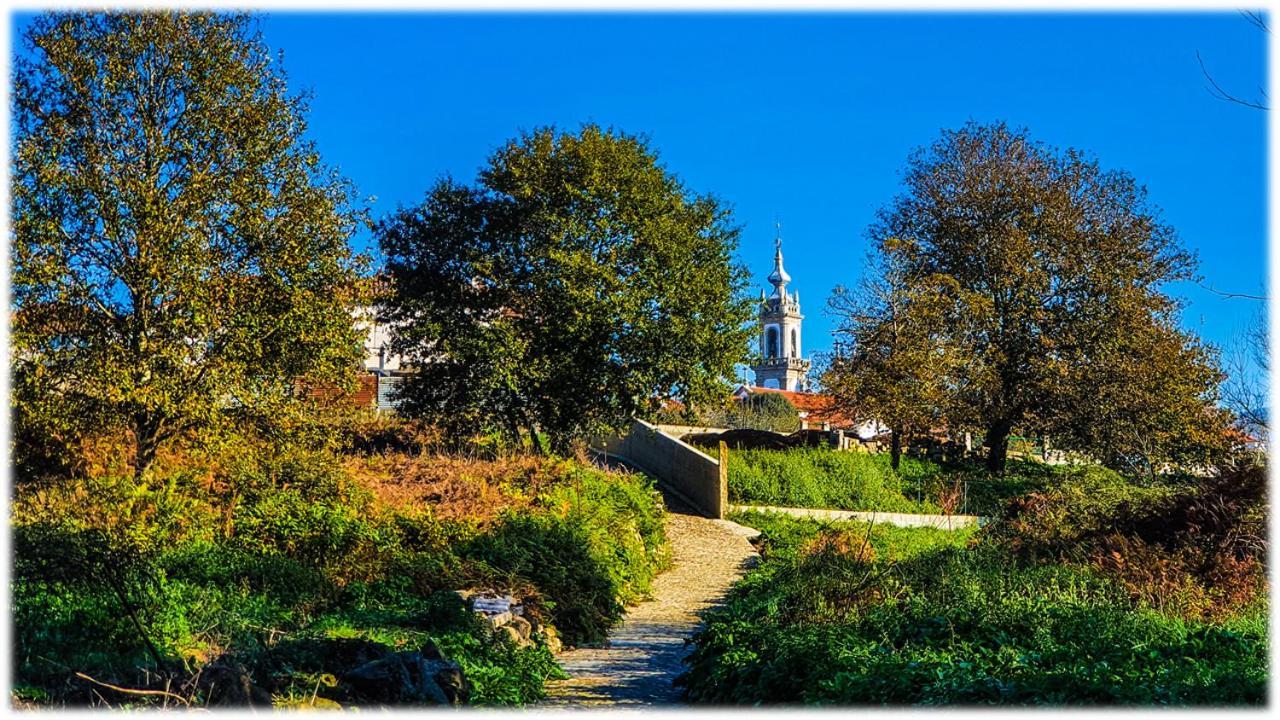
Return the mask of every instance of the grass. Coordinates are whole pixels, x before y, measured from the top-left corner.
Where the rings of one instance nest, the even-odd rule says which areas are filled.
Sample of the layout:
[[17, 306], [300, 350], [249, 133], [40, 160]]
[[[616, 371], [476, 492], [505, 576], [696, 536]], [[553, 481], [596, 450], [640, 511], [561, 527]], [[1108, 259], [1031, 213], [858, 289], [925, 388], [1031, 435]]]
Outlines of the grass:
[[778, 513], [754, 511], [739, 511], [730, 514], [730, 519], [739, 524], [758, 530], [760, 534], [756, 542], [763, 555], [769, 558], [794, 557], [806, 543], [824, 532], [837, 531], [849, 532], [860, 538], [866, 538], [879, 560], [887, 562], [905, 560], [942, 547], [964, 548], [978, 529], [972, 526], [949, 530], [925, 527], [921, 528], [900, 527], [883, 523], [829, 521], [795, 517]]
[[694, 702], [725, 704], [974, 705], [1261, 705], [1267, 692], [1267, 637], [1265, 600], [1223, 621], [1209, 622], [1171, 616], [1135, 600], [1115, 581], [1091, 568], [1059, 562], [1022, 562], [988, 537], [986, 530], [961, 532], [876, 526], [868, 536], [865, 524], [820, 522], [775, 515], [740, 513], [734, 520], [761, 530], [764, 561], [737, 585], [726, 605], [710, 614], [680, 681]]
[[796, 448], [787, 450], [731, 450], [729, 454], [728, 483], [730, 500], [735, 503], [774, 506], [898, 512], [938, 512], [938, 505], [918, 492], [926, 478], [937, 475], [940, 469], [935, 463], [905, 456], [898, 471], [891, 469], [887, 455], [837, 451], [826, 448]]
[[1002, 515], [1009, 500], [1036, 491], [1067, 485], [1081, 487], [1088, 485], [1106, 492], [1107, 488], [1137, 487], [1115, 472], [1097, 465], [1051, 465], [1029, 460], [1010, 460], [1004, 474], [993, 474], [973, 463], [941, 464], [925, 459], [903, 455], [898, 471], [891, 468], [888, 453], [869, 454], [819, 447], [782, 450], [730, 450], [728, 481], [731, 502], [749, 505], [891, 512], [926, 513], [950, 512], [988, 516]]

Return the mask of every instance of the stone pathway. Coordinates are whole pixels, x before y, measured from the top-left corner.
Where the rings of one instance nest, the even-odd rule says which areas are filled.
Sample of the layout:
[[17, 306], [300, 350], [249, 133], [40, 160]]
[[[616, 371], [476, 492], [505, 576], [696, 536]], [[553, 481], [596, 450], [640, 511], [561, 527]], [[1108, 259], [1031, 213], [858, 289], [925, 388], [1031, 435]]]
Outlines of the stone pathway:
[[545, 707], [620, 708], [680, 704], [680, 691], [671, 683], [684, 669], [681, 661], [689, 650], [684, 641], [693, 635], [701, 621], [700, 613], [717, 604], [758, 557], [748, 539], [758, 533], [728, 521], [703, 518], [669, 504], [667, 532], [673, 555], [672, 567], [654, 580], [653, 598], [630, 609], [623, 622], [610, 632], [605, 647], [576, 649], [557, 656], [570, 679], [548, 683], [548, 698], [541, 704]]

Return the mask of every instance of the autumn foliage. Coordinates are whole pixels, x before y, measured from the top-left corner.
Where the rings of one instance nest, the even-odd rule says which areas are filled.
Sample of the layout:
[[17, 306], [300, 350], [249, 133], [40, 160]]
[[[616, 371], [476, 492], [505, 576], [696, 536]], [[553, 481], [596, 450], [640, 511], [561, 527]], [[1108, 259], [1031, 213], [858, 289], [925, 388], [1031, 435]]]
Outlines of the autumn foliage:
[[1138, 490], [1124, 498], [1056, 489], [1015, 498], [1009, 505], [1009, 516], [991, 532], [1018, 556], [1035, 560], [1062, 560], [1088, 565], [1117, 580], [1136, 598], [1153, 607], [1185, 617], [1217, 618], [1236, 612], [1266, 595], [1266, 472], [1258, 466], [1233, 469], [1190, 486], [1169, 490], [1158, 489]]

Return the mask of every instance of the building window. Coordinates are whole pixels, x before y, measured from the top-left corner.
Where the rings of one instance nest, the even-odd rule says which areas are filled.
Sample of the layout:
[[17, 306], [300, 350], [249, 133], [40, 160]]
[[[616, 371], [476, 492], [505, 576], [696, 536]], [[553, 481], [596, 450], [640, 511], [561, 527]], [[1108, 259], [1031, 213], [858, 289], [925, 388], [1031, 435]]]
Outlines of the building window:
[[770, 359], [779, 357], [778, 346], [778, 332], [776, 328], [771, 327], [766, 330], [766, 358]]
[[791, 331], [790, 356], [794, 358], [797, 356], [798, 336], [797, 330], [794, 327]]

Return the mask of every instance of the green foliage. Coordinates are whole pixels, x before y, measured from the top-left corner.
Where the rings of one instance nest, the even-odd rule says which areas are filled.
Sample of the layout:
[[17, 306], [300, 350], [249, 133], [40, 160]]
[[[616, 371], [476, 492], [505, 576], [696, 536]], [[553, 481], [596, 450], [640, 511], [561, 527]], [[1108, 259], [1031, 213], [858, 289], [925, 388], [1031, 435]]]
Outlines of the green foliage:
[[888, 455], [838, 451], [826, 448], [796, 448], [785, 450], [732, 450], [729, 454], [728, 486], [731, 502], [774, 506], [903, 512], [937, 512], [937, 506], [928, 496], [917, 499], [919, 487], [940, 470], [931, 462], [914, 458], [904, 458], [898, 471], [891, 469]]
[[1250, 466], [1222, 472], [1219, 476], [1186, 481], [1176, 485], [1122, 488], [1085, 482], [1065, 484], [1012, 501], [1007, 517], [990, 529], [991, 540], [1018, 556], [1088, 565], [1119, 581], [1136, 599], [1170, 614], [1191, 618], [1223, 618], [1254, 604], [1266, 593], [1266, 473], [1264, 468]]
[[745, 511], [733, 513], [731, 520], [761, 532], [757, 543], [762, 553], [769, 558], [792, 556], [806, 543], [825, 531], [833, 529], [848, 530], [866, 538], [875, 552], [876, 558], [886, 561], [904, 560], [944, 547], [964, 548], [976, 531], [973, 527], [954, 530], [944, 530], [932, 528], [906, 528], [880, 523], [874, 524], [868, 534], [866, 523], [832, 522], [768, 512]]
[[643, 139], [588, 124], [574, 134], [543, 127], [511, 141], [492, 155], [474, 187], [445, 179], [432, 188], [422, 206], [403, 209], [379, 225], [378, 236], [393, 285], [387, 316], [398, 326], [397, 349], [412, 359], [430, 359], [403, 389], [405, 412], [443, 419], [451, 432], [469, 434], [478, 427], [499, 429], [513, 437], [542, 428], [560, 448], [573, 436], [619, 425], [673, 394], [692, 404], [724, 395], [733, 364], [746, 357], [750, 303], [744, 294], [746, 271], [733, 260], [738, 234], [727, 211], [716, 199], [688, 192]]
[[232, 542], [234, 546], [261, 555], [282, 555], [318, 565], [331, 558], [341, 558], [355, 552], [364, 543], [380, 550], [397, 542], [388, 525], [371, 516], [370, 498], [344, 482], [341, 470], [321, 456], [271, 458], [232, 473], [230, 481], [238, 496], [232, 510]]
[[[542, 645], [521, 649], [501, 633], [493, 633], [467, 609], [455, 593], [444, 591], [424, 596], [381, 584], [364, 593], [352, 593], [350, 604], [317, 618], [303, 631], [291, 635], [268, 652], [252, 658], [254, 675], [277, 678], [278, 695], [309, 694], [315, 689], [313, 678], [322, 674], [339, 675], [349, 667], [352, 650], [371, 646], [398, 649], [438, 648], [444, 655], [459, 662], [472, 688], [471, 704], [486, 706], [522, 705], [543, 696], [544, 681], [564, 676], [549, 650]], [[324, 695], [341, 702], [352, 700], [340, 686], [324, 691]]]
[[799, 411], [784, 395], [773, 393], [756, 393], [740, 401], [734, 402], [724, 411], [723, 426], [730, 428], [745, 428], [787, 433], [793, 433], [800, 428]]
[[1113, 470], [1097, 465], [1050, 465], [1035, 461], [1011, 460], [1004, 473], [993, 473], [966, 463], [941, 465], [923, 458], [903, 455], [898, 471], [893, 471], [889, 453], [866, 454], [819, 447], [782, 450], [730, 450], [729, 487], [731, 501], [744, 504], [852, 510], [939, 513], [950, 498], [953, 512], [995, 517], [1004, 515], [1011, 500], [1039, 490], [1057, 489], [1070, 499], [1061, 505], [1064, 515], [1104, 517], [1123, 501], [1140, 502], [1164, 497], [1183, 480], [1173, 476], [1156, 483], [1132, 481]]
[[[183, 12], [111, 13], [54, 13], [35, 19], [25, 37], [31, 53], [17, 58], [14, 77], [13, 342], [14, 400], [20, 438], [48, 435], [65, 444], [89, 432], [107, 430], [132, 441], [134, 473], [143, 474], [162, 445], [185, 435], [212, 444], [234, 417], [267, 423], [297, 407], [297, 379], [343, 383], [358, 359], [359, 339], [350, 313], [357, 297], [358, 266], [346, 242], [358, 221], [348, 185], [322, 166], [316, 150], [305, 138], [304, 102], [288, 94], [283, 73], [245, 15]], [[42, 454], [23, 445], [16, 456], [36, 461]]]
[[1041, 552], [1051, 552], [1068, 548], [1081, 540], [1083, 536], [1113, 527], [1121, 511], [1135, 505], [1152, 506], [1174, 494], [1178, 488], [1168, 485], [1140, 485], [1126, 480], [1114, 472], [1099, 467], [1081, 467], [1069, 473], [1058, 474], [1055, 483], [1043, 487], [1040, 492], [1017, 497], [1011, 501], [1011, 516], [992, 528], [992, 534], [1012, 539], [1015, 534], [1020, 544], [1033, 545]]
[[[752, 512], [733, 519], [760, 529], [764, 561], [736, 586], [725, 606], [711, 613], [680, 680], [692, 700], [706, 703], [1094, 705], [1258, 705], [1265, 702], [1267, 687], [1267, 635], [1265, 601], [1215, 622], [1173, 617], [1138, 599], [1095, 567], [1054, 561], [1032, 562], [1016, 558], [989, 530], [956, 532], [876, 526], [868, 538], [866, 525], [812, 521]], [[1111, 487], [1095, 478], [1081, 480], [1080, 499], [1102, 492], [1097, 506], [1160, 504], [1154, 491]], [[875, 553], [860, 550], [860, 538], [867, 538]]]
[[1066, 492], [1079, 496], [1086, 502], [1107, 503], [1108, 499], [1158, 497], [1166, 485], [1138, 483], [1109, 468], [1097, 465], [1051, 465], [1035, 461], [1011, 460], [1003, 473], [992, 473], [983, 468], [964, 465], [957, 466], [934, 478], [935, 486], [963, 483], [967, 494], [966, 504], [970, 513], [992, 517], [1004, 515], [1007, 511], [1009, 502], [1030, 493], [1051, 488], [1062, 488]]
[[908, 283], [905, 263], [893, 253], [899, 246], [893, 238], [883, 240], [884, 253], [874, 258], [859, 293], [837, 286], [827, 305], [840, 320], [832, 361], [822, 377], [822, 385], [845, 415], [856, 420], [881, 422], [889, 428], [891, 461], [896, 468], [907, 439], [943, 426], [950, 414], [947, 379], [954, 376], [961, 355], [944, 343], [946, 292], [928, 279]]
[[648, 481], [616, 482], [589, 469], [577, 470], [574, 483], [561, 485], [538, 499], [545, 512], [524, 515], [508, 514], [494, 531], [477, 537], [465, 553], [502, 571], [532, 582], [553, 602], [550, 613], [566, 642], [574, 645], [602, 641], [607, 629], [621, 618], [625, 606], [644, 599], [657, 572], [668, 564], [661, 500]]
[[[122, 524], [99, 530], [101, 518], [68, 516], [59, 522], [34, 522], [33, 496], [22, 496], [16, 516], [13, 592], [18, 683], [75, 705], [91, 702], [89, 686], [70, 677], [74, 670], [131, 688], [146, 684], [143, 670], [193, 673], [209, 663], [240, 664], [282, 703], [319, 698], [342, 702], [353, 700], [344, 684], [316, 685], [319, 674], [343, 671], [340, 641], [364, 642], [386, 650], [415, 650], [433, 644], [462, 665], [473, 688], [473, 704], [525, 704], [542, 696], [544, 681], [561, 673], [544, 644], [521, 648], [479, 623], [452, 591], [461, 588], [504, 589], [526, 598], [527, 613], [559, 627], [570, 644], [599, 639], [629, 603], [640, 600], [667, 559], [661, 499], [645, 477], [607, 473], [569, 460], [545, 460], [527, 477], [515, 463], [503, 491], [528, 500], [490, 521], [434, 518], [430, 506], [392, 509], [380, 504], [329, 456], [285, 449], [267, 458], [249, 457], [230, 467], [219, 494], [200, 493], [200, 485], [177, 483], [170, 489], [187, 501], [175, 502], [126, 477], [106, 486], [148, 508], [115, 518]], [[205, 526], [196, 533], [186, 526], [193, 521]], [[67, 501], [85, 503], [81, 494]]]
[[[1155, 469], [1165, 462], [1205, 463], [1221, 445], [1224, 415], [1215, 408], [1221, 375], [1214, 350], [1178, 326], [1178, 302], [1163, 292], [1168, 283], [1195, 278], [1195, 261], [1149, 201], [1145, 189], [1126, 172], [1102, 170], [1097, 161], [1076, 150], [1059, 151], [1001, 123], [983, 125], [971, 122], [912, 154], [904, 174], [904, 192], [881, 211], [869, 232], [881, 260], [907, 292], [930, 296], [927, 331], [900, 336], [907, 354], [951, 356], [946, 377], [932, 380], [947, 392], [941, 406], [951, 428], [972, 427], [984, 430], [990, 471], [1003, 471], [1011, 431], [1045, 432], [1061, 447], [1087, 452], [1114, 467]], [[871, 364], [878, 397], [913, 399], [919, 389], [914, 377], [895, 364]]]

